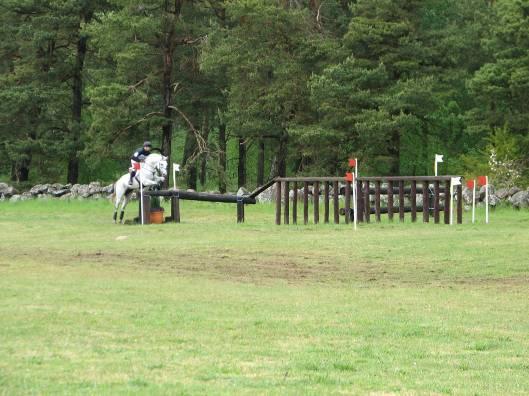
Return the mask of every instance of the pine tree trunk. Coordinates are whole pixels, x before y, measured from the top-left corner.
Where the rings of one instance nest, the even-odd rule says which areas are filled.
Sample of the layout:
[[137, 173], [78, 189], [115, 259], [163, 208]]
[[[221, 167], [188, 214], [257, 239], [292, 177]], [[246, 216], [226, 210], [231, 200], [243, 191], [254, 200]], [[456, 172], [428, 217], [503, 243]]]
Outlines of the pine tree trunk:
[[17, 182], [25, 182], [29, 180], [29, 165], [30, 161], [26, 160], [21, 160], [23, 161], [15, 161], [12, 163], [11, 174], [11, 180]]
[[264, 183], [264, 178], [265, 156], [265, 144], [264, 139], [260, 139], [259, 142], [258, 148], [257, 169], [257, 186], [262, 186]]
[[429, 175], [428, 171], [430, 170], [429, 157], [429, 141], [428, 134], [425, 129], [423, 132], [423, 162], [423, 166], [419, 168], [425, 170], [421, 173], [425, 175]]
[[278, 166], [279, 176], [282, 177], [286, 177], [288, 147], [287, 145], [288, 143], [288, 136], [286, 132], [284, 132], [281, 136], [280, 141], [278, 157]]
[[302, 172], [304, 168], [304, 159], [303, 155], [299, 155], [299, 157], [295, 160], [294, 167], [295, 168], [293, 168], [296, 173], [298, 172]]
[[16, 174], [16, 162], [12, 160], [11, 165], [10, 180], [13, 181], [17, 181]]
[[288, 135], [285, 130], [279, 138], [279, 142], [277, 151], [272, 162], [270, 174], [270, 178], [279, 177], [286, 177], [286, 163], [288, 151], [288, 146], [287, 148], [288, 140]]
[[[173, 123], [172, 120], [172, 110], [170, 106], [172, 106], [172, 83], [173, 71], [174, 33], [174, 22], [170, 17], [170, 28], [165, 34], [163, 45], [163, 67], [162, 80], [163, 98], [164, 102], [163, 107], [164, 118], [166, 119], [162, 127], [162, 145], [161, 149], [163, 154], [171, 160]], [[163, 182], [163, 187], [167, 188], [169, 180], [167, 179]]]
[[[206, 184], [207, 170], [207, 162], [208, 156], [207, 152], [203, 152], [201, 155], [200, 169], [199, 176], [199, 180], [202, 187]], [[209, 134], [210, 130], [209, 129], [209, 118], [206, 112], [204, 116], [202, 128], [202, 134], [203, 138], [206, 143], [208, 142]]]
[[227, 166], [226, 161], [226, 151], [227, 147], [226, 138], [226, 124], [219, 124], [218, 145], [219, 154], [218, 159], [219, 162], [218, 167], [218, 187], [220, 193], [226, 193], [227, 189], [226, 182], [226, 170]]
[[238, 150], [239, 154], [238, 159], [238, 188], [246, 187], [246, 145], [245, 140], [241, 136], [238, 141], [239, 145], [238, 146]]
[[77, 47], [76, 60], [73, 73], [73, 93], [72, 116], [72, 143], [71, 150], [69, 154], [67, 181], [73, 184], [77, 183], [79, 179], [79, 160], [81, 129], [81, 120], [83, 101], [83, 81], [82, 74], [84, 66], [84, 62], [87, 49], [87, 36], [81, 35], [78, 40]]
[[197, 190], [197, 176], [196, 155], [197, 145], [196, 138], [193, 131], [188, 131], [186, 137], [184, 146], [183, 165], [185, 166], [186, 170], [187, 187], [190, 189]]

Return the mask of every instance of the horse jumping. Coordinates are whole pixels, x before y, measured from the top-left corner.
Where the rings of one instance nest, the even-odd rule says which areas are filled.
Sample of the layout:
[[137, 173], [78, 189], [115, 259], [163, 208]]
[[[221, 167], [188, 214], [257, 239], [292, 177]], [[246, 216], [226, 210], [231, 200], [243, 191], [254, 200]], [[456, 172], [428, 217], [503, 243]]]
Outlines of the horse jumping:
[[167, 176], [167, 157], [157, 153], [153, 153], [147, 157], [141, 166], [141, 170], [137, 172], [136, 176], [134, 177], [132, 185], [129, 184], [129, 174], [126, 174], [119, 178], [114, 185], [114, 189], [115, 199], [114, 203], [115, 207], [113, 217], [114, 222], [117, 222], [117, 215], [118, 209], [121, 203], [121, 209], [119, 219], [121, 223], [123, 223], [124, 215], [124, 210], [128, 203], [130, 195], [133, 191], [140, 189], [140, 179], [144, 187], [151, 187], [157, 185], [165, 180]]

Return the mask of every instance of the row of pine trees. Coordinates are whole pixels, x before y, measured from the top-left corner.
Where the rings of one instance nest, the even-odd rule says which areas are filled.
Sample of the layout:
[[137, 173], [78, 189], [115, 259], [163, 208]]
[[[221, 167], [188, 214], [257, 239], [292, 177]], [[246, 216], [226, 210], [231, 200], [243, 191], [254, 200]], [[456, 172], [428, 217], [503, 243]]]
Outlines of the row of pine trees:
[[84, 182], [95, 179], [108, 181], [125, 172], [131, 152], [149, 138], [173, 161], [183, 164], [182, 182], [195, 189], [212, 188], [222, 191], [240, 186], [253, 187], [278, 174], [343, 175], [348, 157], [359, 157], [363, 174], [398, 175], [431, 174], [434, 153], [445, 154], [444, 173], [490, 173], [499, 183], [510, 184], [528, 181], [529, 123], [529, 0], [0, 0], [0, 176], [19, 182], [51, 181]]

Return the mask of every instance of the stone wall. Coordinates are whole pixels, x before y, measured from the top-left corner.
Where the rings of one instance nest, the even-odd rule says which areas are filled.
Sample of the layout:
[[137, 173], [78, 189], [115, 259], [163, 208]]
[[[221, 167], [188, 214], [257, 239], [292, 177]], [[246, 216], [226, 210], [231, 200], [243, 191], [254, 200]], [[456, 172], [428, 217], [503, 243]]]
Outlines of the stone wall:
[[51, 184], [37, 184], [27, 191], [23, 192], [19, 192], [15, 188], [4, 183], [0, 183], [0, 200], [8, 200], [12, 202], [21, 201], [31, 199], [60, 199], [64, 200], [71, 199], [88, 199], [86, 198], [99, 199], [103, 198], [108, 199], [112, 198], [113, 188], [113, 184], [103, 186], [98, 182], [93, 182], [88, 184], [61, 184], [57, 183]]

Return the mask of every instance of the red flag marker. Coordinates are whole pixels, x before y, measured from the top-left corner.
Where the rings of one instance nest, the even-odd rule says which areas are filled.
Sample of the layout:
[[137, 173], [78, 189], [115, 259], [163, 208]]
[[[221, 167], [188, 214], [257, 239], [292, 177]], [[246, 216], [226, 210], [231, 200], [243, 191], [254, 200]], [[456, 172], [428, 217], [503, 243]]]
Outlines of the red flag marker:
[[487, 185], [487, 176], [478, 176], [478, 185], [483, 186]]
[[468, 180], [466, 184], [469, 189], [473, 189], [474, 187], [474, 180]]
[[353, 182], [354, 178], [354, 177], [353, 173], [349, 172], [347, 172], [345, 176], [345, 180], [349, 182]]
[[349, 167], [356, 167], [356, 160], [354, 159], [349, 159]]

